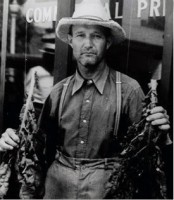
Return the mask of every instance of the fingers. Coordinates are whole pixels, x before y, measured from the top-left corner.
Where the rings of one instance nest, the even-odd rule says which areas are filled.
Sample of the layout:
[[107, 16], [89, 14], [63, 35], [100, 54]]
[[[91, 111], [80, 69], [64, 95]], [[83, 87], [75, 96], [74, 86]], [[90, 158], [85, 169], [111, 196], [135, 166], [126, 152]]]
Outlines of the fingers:
[[19, 141], [19, 137], [16, 135], [14, 130], [12, 129], [7, 129], [2, 135], [0, 139], [0, 151], [12, 150], [13, 148], [18, 146]]
[[168, 124], [164, 124], [166, 125], [162, 125], [158, 126], [159, 129], [164, 131], [168, 131], [170, 129], [170, 125]]
[[150, 111], [151, 114], [145, 119], [150, 122], [151, 122], [152, 125], [157, 126], [159, 126], [157, 127], [161, 130], [168, 131], [170, 128], [169, 116], [168, 116], [166, 111], [163, 107], [159, 106], [158, 106], [154, 108]]
[[156, 113], [151, 115], [150, 114], [147, 118], [146, 117], [147, 121], [152, 121], [152, 125], [156, 125], [165, 124], [169, 123], [169, 117], [165, 115], [162, 113]]
[[20, 142], [19, 137], [17, 135], [15, 130], [10, 128], [8, 128], [5, 133], [15, 142], [18, 143]]
[[0, 139], [0, 150], [1, 152], [9, 150], [12, 150], [13, 148], [13, 146], [9, 145], [2, 139]]
[[166, 114], [167, 113], [165, 109], [161, 106], [157, 106], [153, 108], [150, 110], [151, 115], [152, 114], [158, 113], [162, 113]]

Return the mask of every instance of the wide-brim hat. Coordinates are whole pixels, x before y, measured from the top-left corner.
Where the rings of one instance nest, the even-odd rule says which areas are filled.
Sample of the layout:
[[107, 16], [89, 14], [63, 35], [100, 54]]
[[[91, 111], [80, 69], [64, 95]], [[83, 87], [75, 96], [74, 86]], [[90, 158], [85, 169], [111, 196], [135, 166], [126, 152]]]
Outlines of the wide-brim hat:
[[70, 27], [73, 25], [97, 25], [110, 29], [111, 36], [113, 40], [113, 44], [117, 44], [125, 40], [126, 36], [126, 34], [124, 30], [118, 23], [111, 19], [109, 11], [104, 6], [100, 0], [83, 0], [77, 7], [72, 17], [66, 17], [61, 19], [58, 24], [56, 30], [57, 37], [63, 41], [63, 42], [68, 43], [68, 35], [70, 31]]
[[40, 49], [40, 52], [50, 54], [55, 54], [55, 33], [48, 33], [44, 35], [43, 36], [41, 39], [42, 43], [43, 41], [42, 49]]

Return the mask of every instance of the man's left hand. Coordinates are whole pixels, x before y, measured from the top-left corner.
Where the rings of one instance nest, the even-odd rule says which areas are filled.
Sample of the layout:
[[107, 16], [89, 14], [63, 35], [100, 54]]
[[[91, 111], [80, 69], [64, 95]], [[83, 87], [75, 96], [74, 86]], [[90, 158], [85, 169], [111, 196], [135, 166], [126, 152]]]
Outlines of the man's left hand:
[[150, 115], [145, 119], [150, 122], [151, 122], [152, 125], [157, 126], [158, 126], [159, 129], [165, 131], [169, 131], [170, 127], [169, 116], [168, 116], [166, 111], [163, 107], [159, 106], [158, 106], [156, 107], [155, 107], [150, 111]]

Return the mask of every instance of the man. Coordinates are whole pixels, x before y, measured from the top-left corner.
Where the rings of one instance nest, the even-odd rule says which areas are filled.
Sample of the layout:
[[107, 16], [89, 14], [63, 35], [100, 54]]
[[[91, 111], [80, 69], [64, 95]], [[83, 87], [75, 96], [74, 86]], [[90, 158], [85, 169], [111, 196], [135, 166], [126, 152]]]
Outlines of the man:
[[[77, 62], [77, 70], [75, 74], [55, 85], [51, 93], [46, 101], [41, 115], [39, 129], [39, 134], [45, 135], [46, 141], [46, 158], [48, 171], [47, 172], [45, 184], [45, 199], [65, 199], [63, 198], [80, 199], [100, 199], [104, 198], [107, 189], [106, 184], [112, 171], [113, 165], [120, 167], [117, 157], [120, 151], [119, 138], [126, 133], [128, 126], [140, 119], [142, 110], [142, 102], [144, 95], [138, 83], [128, 76], [121, 74], [121, 80], [118, 73], [108, 67], [105, 58], [105, 54], [111, 45], [117, 44], [125, 39], [125, 34], [123, 29], [115, 22], [109, 19], [107, 14], [100, 1], [84, 1], [75, 12], [72, 18], [64, 18], [60, 20], [56, 32], [59, 38], [70, 45], [73, 50], [73, 55]], [[147, 118], [152, 124], [157, 127], [166, 134], [170, 127], [167, 114], [162, 107], [155, 107]], [[8, 149], [12, 149], [18, 144], [19, 140], [12, 129], [8, 129], [3, 135], [0, 141], [0, 150], [4, 151]], [[119, 120], [118, 104], [116, 103], [119, 98], [117, 95], [121, 95], [122, 103], [119, 130], [117, 131]], [[117, 90], [121, 81], [121, 94]]]

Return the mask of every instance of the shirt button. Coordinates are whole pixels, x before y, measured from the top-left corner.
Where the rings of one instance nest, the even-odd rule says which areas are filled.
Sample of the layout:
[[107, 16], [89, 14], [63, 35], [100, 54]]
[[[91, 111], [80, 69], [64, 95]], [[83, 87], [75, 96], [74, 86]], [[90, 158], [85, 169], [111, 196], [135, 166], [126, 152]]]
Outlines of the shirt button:
[[92, 80], [88, 80], [87, 83], [87, 85], [90, 85], [94, 82]]
[[84, 144], [84, 141], [82, 140], [79, 142], [82, 144]]
[[87, 120], [83, 120], [83, 123], [87, 123]]
[[85, 170], [86, 168], [84, 164], [81, 168], [83, 169], [81, 170]]

